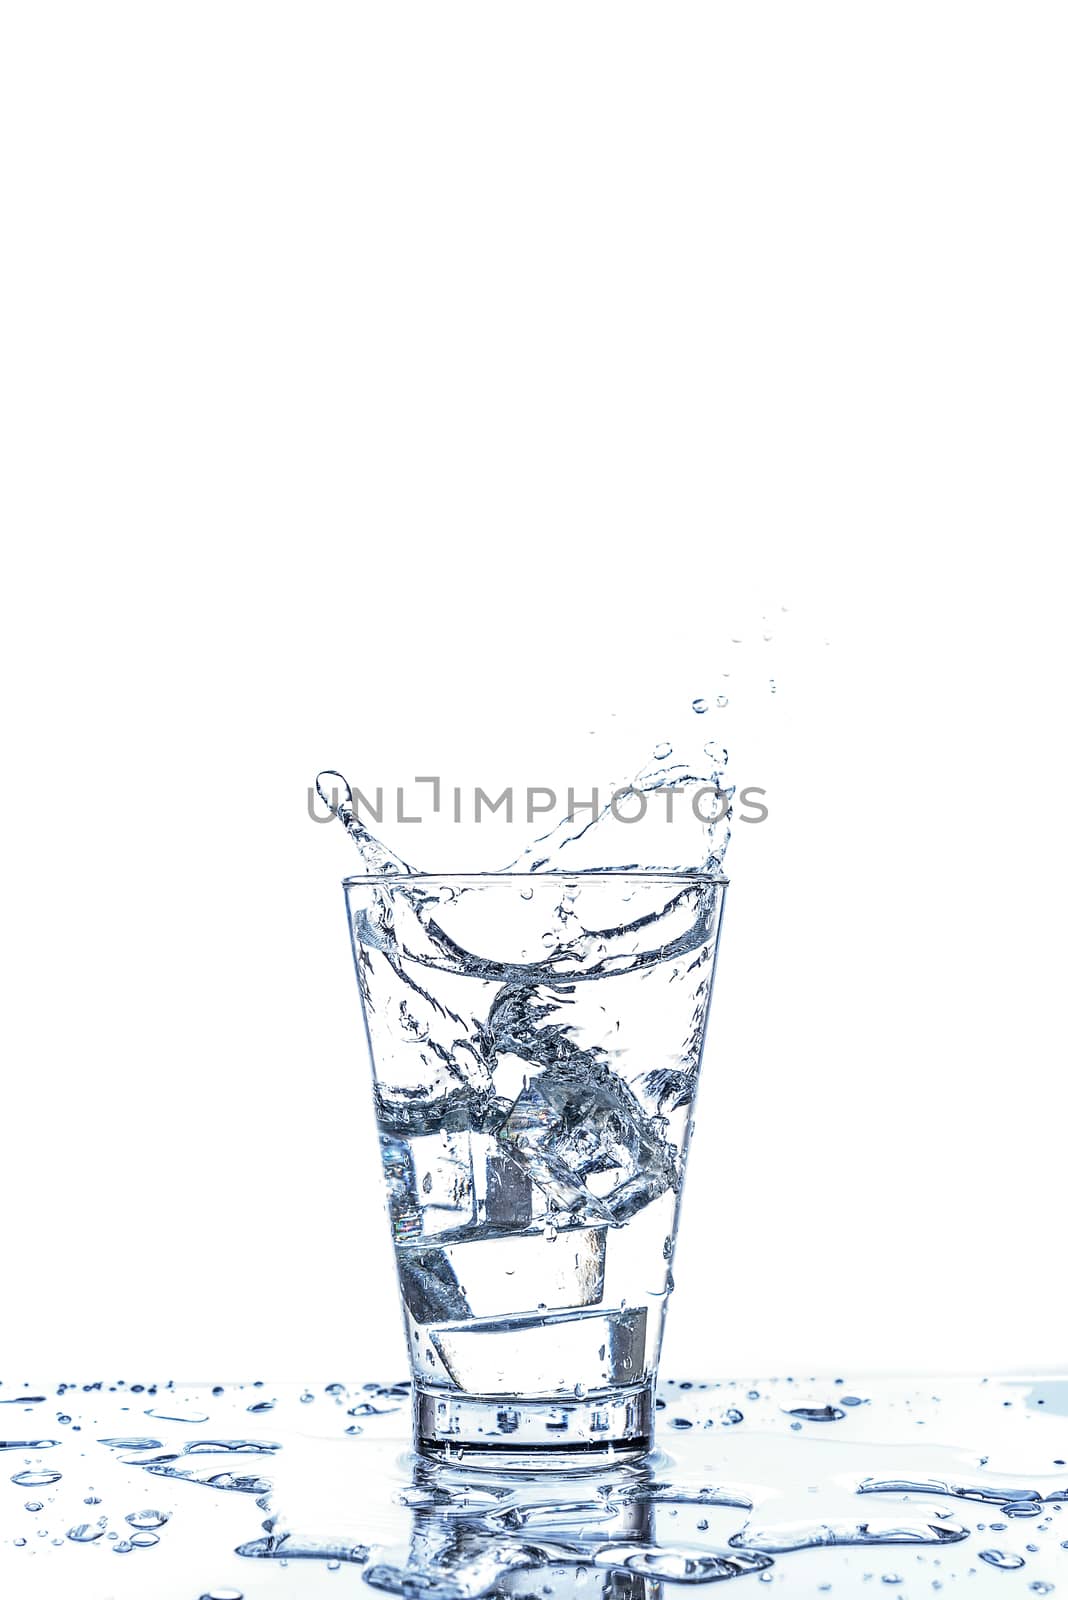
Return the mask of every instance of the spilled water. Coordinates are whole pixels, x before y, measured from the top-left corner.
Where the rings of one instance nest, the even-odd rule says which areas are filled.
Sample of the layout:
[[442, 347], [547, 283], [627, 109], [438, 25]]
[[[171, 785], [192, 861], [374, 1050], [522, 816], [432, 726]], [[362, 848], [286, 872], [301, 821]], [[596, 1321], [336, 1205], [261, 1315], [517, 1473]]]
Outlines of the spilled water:
[[[33, 1438], [8, 1458], [6, 1492], [0, 1495], [0, 1594], [64, 1593], [87, 1600], [197, 1600], [202, 1595], [303, 1595], [319, 1574], [348, 1573], [353, 1583], [416, 1600], [471, 1600], [507, 1595], [558, 1600], [670, 1600], [671, 1586], [769, 1579], [786, 1595], [858, 1595], [883, 1584], [904, 1594], [1068, 1595], [1068, 1472], [1064, 1415], [1068, 1379], [873, 1381], [779, 1379], [661, 1384], [657, 1415], [658, 1450], [642, 1462], [587, 1472], [492, 1472], [419, 1460], [409, 1453], [408, 1385], [316, 1384], [272, 1387], [271, 1440], [246, 1435], [253, 1384], [185, 1390], [175, 1416], [206, 1415], [208, 1424], [171, 1423], [148, 1451], [128, 1449], [141, 1406], [125, 1385], [66, 1394], [64, 1436], [42, 1457]], [[270, 1480], [233, 1468], [265, 1456], [271, 1460]], [[349, 1435], [352, 1410], [360, 1410], [362, 1433]], [[828, 1405], [843, 1415], [823, 1421]]]

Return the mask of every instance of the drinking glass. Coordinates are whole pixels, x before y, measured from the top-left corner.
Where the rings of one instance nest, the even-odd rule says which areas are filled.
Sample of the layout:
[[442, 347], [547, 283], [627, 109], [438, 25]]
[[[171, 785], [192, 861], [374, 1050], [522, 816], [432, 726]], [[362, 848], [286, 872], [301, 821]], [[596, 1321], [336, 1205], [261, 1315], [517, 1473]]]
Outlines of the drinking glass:
[[652, 1442], [655, 1379], [672, 1276], [671, 1267], [726, 884], [724, 878], [696, 872], [595, 871], [451, 875], [393, 873], [346, 878], [346, 905], [373, 1071], [374, 1104], [411, 1369], [416, 1448], [438, 1457], [557, 1466], [640, 1456]]

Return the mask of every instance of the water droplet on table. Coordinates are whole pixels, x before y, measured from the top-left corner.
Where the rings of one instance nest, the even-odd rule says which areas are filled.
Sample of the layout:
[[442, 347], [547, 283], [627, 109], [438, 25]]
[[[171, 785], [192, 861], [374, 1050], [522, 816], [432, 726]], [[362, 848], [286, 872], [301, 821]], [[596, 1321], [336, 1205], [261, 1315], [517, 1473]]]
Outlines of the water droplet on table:
[[78, 1543], [90, 1543], [102, 1537], [105, 1531], [104, 1527], [100, 1522], [93, 1524], [80, 1524], [68, 1529], [67, 1537], [70, 1541]]
[[141, 1511], [128, 1513], [125, 1519], [130, 1525], [138, 1529], [144, 1530], [159, 1529], [169, 1521], [170, 1514], [153, 1509], [147, 1509]]
[[1014, 1570], [1024, 1567], [1025, 1563], [1024, 1558], [1015, 1553], [1002, 1551], [998, 1549], [988, 1549], [979, 1552], [979, 1558], [990, 1565], [1005, 1570]]
[[29, 1470], [13, 1475], [11, 1481], [17, 1485], [24, 1487], [41, 1487], [50, 1485], [61, 1480], [61, 1474], [57, 1471], [37, 1471]]

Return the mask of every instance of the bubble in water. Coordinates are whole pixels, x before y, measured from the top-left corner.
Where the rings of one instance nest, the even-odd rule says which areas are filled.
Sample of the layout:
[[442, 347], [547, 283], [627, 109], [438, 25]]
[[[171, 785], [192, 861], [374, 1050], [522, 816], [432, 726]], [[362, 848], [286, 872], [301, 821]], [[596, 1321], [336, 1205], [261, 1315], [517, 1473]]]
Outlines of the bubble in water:
[[1012, 1552], [1007, 1552], [996, 1549], [987, 1549], [979, 1552], [979, 1558], [991, 1565], [1004, 1570], [1014, 1570], [1024, 1567], [1025, 1563], [1024, 1558]]
[[68, 1530], [67, 1537], [71, 1542], [87, 1543], [92, 1542], [102, 1537], [105, 1531], [104, 1527], [99, 1524], [85, 1524], [77, 1525]]
[[138, 1529], [145, 1530], [158, 1529], [165, 1525], [171, 1515], [154, 1509], [147, 1509], [127, 1514], [125, 1520], [132, 1526]]
[[694, 699], [692, 703], [692, 707], [695, 713], [700, 714], [704, 714], [708, 708], [708, 704], [706, 699], [700, 697]]
[[31, 1471], [22, 1472], [12, 1476], [11, 1481], [17, 1485], [24, 1487], [41, 1487], [50, 1485], [60, 1480], [61, 1474], [57, 1471]]

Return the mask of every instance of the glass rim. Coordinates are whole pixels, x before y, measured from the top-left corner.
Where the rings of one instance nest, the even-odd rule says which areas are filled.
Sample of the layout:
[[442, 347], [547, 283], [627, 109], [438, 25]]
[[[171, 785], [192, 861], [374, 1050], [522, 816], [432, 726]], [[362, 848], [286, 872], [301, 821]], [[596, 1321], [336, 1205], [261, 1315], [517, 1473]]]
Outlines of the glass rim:
[[726, 887], [730, 880], [721, 872], [709, 872], [696, 869], [665, 869], [594, 868], [569, 871], [558, 869], [527, 871], [452, 872], [396, 871], [372, 872], [345, 876], [341, 887], [423, 883], [459, 884], [468, 887], [481, 883], [554, 881], [599, 880], [715, 885]]

